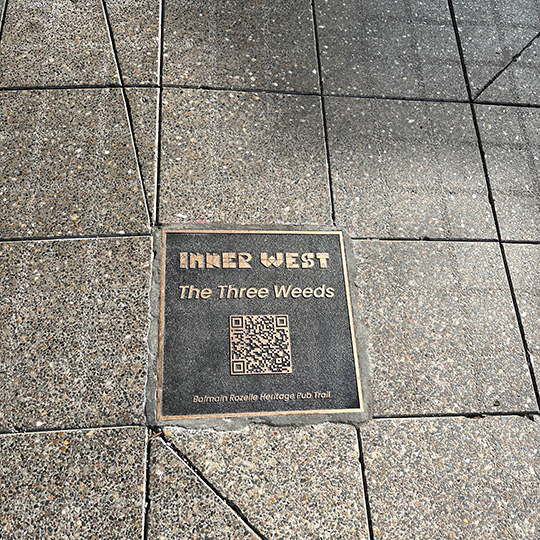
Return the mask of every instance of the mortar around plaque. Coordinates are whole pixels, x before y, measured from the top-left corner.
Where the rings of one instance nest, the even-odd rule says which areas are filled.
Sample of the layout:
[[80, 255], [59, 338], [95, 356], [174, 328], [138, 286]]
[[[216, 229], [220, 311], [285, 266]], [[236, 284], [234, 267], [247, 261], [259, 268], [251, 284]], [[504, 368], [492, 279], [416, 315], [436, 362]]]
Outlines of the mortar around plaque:
[[184, 425], [188, 427], [231, 427], [244, 425], [248, 421], [261, 421], [276, 424], [303, 424], [327, 421], [361, 422], [367, 420], [367, 357], [364, 330], [355, 322], [356, 296], [351, 280], [350, 247], [347, 235], [342, 230], [310, 230], [272, 227], [267, 230], [248, 228], [223, 229], [172, 227], [160, 230], [155, 238], [156, 252], [151, 300], [153, 320], [150, 339], [151, 361], [147, 398], [147, 415], [150, 423]]

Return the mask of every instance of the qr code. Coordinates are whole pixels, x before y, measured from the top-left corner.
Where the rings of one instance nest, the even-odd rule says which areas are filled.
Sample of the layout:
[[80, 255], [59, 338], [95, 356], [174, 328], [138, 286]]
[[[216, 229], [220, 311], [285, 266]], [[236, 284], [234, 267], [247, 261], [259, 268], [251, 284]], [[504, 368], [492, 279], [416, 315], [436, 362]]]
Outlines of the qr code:
[[291, 353], [289, 323], [288, 315], [232, 315], [229, 320], [230, 340], [230, 370], [232, 375], [277, 374], [292, 373]]

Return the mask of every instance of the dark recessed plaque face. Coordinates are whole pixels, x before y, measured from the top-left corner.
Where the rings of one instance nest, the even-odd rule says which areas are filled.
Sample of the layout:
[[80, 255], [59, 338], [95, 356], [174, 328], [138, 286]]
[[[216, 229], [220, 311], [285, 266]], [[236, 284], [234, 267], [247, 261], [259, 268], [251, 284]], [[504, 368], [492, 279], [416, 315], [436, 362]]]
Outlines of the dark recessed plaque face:
[[342, 231], [254, 231], [164, 230], [161, 239], [161, 276], [157, 400], [157, 420], [246, 416], [364, 413], [364, 407], [344, 239]]

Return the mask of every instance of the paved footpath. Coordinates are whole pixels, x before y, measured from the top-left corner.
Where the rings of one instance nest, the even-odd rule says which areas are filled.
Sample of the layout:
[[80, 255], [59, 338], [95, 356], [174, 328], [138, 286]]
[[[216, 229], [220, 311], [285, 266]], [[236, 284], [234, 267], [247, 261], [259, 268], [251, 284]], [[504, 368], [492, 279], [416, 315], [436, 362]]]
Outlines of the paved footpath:
[[[0, 539], [442, 539], [540, 539], [540, 425], [538, 392], [540, 341], [540, 10], [538, 0], [241, 0], [0, 0]], [[145, 424], [144, 407], [152, 227], [173, 223], [294, 224], [338, 226], [350, 230], [356, 257], [358, 299], [370, 339], [374, 419], [359, 428], [336, 424], [283, 428], [255, 425], [237, 432], [154, 428]]]

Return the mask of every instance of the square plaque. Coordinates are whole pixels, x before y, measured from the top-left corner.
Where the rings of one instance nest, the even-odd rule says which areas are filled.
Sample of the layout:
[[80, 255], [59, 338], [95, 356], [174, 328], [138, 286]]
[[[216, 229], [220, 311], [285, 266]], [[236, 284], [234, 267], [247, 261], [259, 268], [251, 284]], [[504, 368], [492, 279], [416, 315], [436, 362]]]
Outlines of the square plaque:
[[155, 366], [150, 378], [148, 400], [151, 419], [157, 423], [197, 425], [197, 420], [204, 420], [204, 425], [228, 425], [257, 418], [280, 424], [338, 420], [356, 423], [367, 419], [364, 372], [367, 358], [363, 331], [354, 323], [355, 293], [351, 287], [348, 237], [342, 230], [258, 229], [167, 229], [159, 231], [154, 269], [154, 340], [150, 339]]

